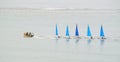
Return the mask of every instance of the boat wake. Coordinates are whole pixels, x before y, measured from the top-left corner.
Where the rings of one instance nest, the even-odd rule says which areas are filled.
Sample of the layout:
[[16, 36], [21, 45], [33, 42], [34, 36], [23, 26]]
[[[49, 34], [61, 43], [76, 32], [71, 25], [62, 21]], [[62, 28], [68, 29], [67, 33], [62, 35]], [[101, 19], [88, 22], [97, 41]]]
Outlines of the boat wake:
[[46, 36], [35, 36], [32, 38], [43, 39], [55, 39], [55, 37], [48, 36], [44, 37]]
[[35, 36], [32, 38], [42, 39], [46, 39], [42, 36]]

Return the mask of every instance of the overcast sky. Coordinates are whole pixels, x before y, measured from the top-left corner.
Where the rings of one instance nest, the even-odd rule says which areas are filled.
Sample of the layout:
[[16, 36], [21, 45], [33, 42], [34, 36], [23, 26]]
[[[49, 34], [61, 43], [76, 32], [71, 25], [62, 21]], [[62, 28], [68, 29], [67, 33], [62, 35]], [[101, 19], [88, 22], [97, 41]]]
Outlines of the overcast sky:
[[18, 7], [23, 8], [94, 8], [95, 10], [95, 8], [99, 9], [103, 8], [101, 9], [120, 9], [120, 0], [0, 0], [0, 8], [14, 8]]

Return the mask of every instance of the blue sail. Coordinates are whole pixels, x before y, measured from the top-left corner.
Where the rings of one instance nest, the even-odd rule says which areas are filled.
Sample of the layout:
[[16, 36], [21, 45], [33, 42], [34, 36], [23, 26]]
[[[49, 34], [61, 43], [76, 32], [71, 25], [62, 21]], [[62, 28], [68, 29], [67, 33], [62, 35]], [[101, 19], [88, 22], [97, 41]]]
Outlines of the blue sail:
[[76, 25], [75, 36], [79, 36], [79, 33], [77, 23]]
[[69, 36], [69, 29], [67, 24], [66, 31], [66, 36]]
[[56, 36], [58, 36], [58, 27], [56, 23]]
[[89, 25], [88, 24], [87, 32], [87, 36], [91, 36], [91, 33]]
[[100, 37], [104, 37], [104, 33], [102, 25], [101, 24], [100, 33]]

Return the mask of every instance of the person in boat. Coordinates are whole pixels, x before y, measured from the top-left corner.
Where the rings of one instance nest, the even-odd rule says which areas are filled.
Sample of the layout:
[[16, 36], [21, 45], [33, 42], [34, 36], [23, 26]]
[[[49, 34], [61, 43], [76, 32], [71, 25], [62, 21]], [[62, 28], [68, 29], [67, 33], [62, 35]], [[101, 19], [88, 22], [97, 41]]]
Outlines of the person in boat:
[[28, 32], [25, 32], [24, 35], [24, 37], [28, 37]]
[[92, 35], [90, 38], [93, 39]]
[[31, 32], [29, 32], [28, 36], [31, 37]]
[[61, 36], [56, 36], [56, 38], [61, 38]]
[[87, 39], [94, 39], [93, 36], [89, 36], [87, 37], [85, 38]]
[[30, 32], [26, 32], [25, 34], [24, 32], [24, 37], [33, 37], [34, 35], [34, 34]]
[[34, 35], [34, 34], [30, 32], [30, 37], [33, 37]]
[[102, 39], [106, 39], [103, 35], [101, 38]]

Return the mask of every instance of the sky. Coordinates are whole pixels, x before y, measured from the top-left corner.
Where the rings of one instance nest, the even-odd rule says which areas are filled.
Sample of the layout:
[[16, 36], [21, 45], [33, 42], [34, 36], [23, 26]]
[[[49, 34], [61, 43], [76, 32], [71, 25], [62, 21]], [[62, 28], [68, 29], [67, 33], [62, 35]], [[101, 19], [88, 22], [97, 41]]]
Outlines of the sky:
[[120, 9], [120, 0], [0, 0], [0, 8], [85, 8], [100, 9]]

